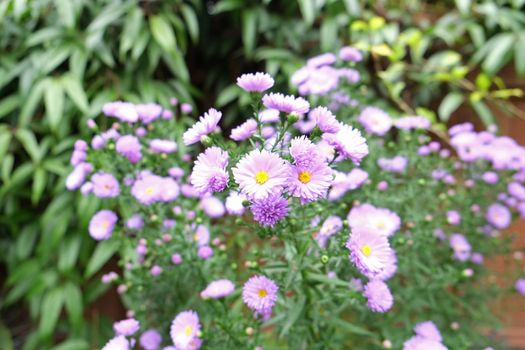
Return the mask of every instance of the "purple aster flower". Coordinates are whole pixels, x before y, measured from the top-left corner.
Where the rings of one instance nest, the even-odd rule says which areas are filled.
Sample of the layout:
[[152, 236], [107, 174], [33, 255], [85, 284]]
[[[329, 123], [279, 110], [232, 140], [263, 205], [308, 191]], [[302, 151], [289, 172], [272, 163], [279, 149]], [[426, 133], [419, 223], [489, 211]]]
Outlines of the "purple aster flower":
[[66, 179], [66, 181], [65, 185], [67, 189], [71, 191], [79, 188], [84, 184], [86, 176], [88, 173], [87, 169], [88, 170], [89, 168], [86, 163], [81, 163], [77, 165], [76, 165], [72, 172], [70, 173]]
[[218, 147], [210, 147], [198, 156], [194, 164], [193, 170], [190, 179], [192, 185], [199, 193], [203, 194], [209, 192], [222, 192], [226, 187], [229, 180], [229, 176], [226, 170], [228, 163], [228, 153]]
[[171, 256], [171, 260], [173, 264], [178, 265], [182, 263], [182, 259], [183, 260], [181, 255], [179, 254], [174, 254]]
[[141, 160], [142, 156], [141, 151], [141, 145], [137, 137], [130, 135], [126, 135], [119, 138], [116, 143], [116, 151], [120, 154], [125, 157], [133, 164], [134, 164]]
[[453, 234], [450, 238], [450, 245], [454, 252], [454, 255], [456, 259], [463, 262], [469, 260], [471, 252], [471, 247], [467, 239], [463, 235], [459, 234]]
[[485, 183], [490, 184], [495, 184], [499, 181], [499, 177], [497, 173], [495, 172], [490, 171], [483, 173], [482, 178]]
[[458, 211], [454, 210], [452, 210], [447, 212], [447, 222], [452, 225], [459, 225], [461, 222], [461, 215]]
[[525, 187], [517, 182], [511, 182], [510, 184], [509, 182], [507, 189], [508, 189], [508, 193], [516, 199], [521, 201], [525, 201]]
[[235, 289], [233, 282], [227, 279], [220, 279], [210, 283], [200, 294], [202, 299], [206, 299], [210, 298], [215, 299], [223, 298], [233, 293]]
[[209, 245], [210, 236], [210, 233], [207, 227], [203, 225], [198, 225], [193, 236], [193, 240], [197, 242], [199, 246]]
[[260, 122], [263, 123], [268, 123], [279, 122], [280, 120], [280, 114], [279, 110], [273, 109], [265, 109], [260, 112], [258, 117]]
[[382, 136], [386, 134], [390, 130], [392, 126], [392, 120], [388, 114], [382, 110], [378, 108], [374, 107], [365, 107], [358, 116], [358, 120], [368, 133]]
[[326, 197], [326, 193], [332, 182], [333, 178], [331, 168], [323, 161], [318, 161], [307, 166], [299, 166], [295, 165], [290, 167], [290, 173], [288, 179], [288, 189], [289, 195], [300, 198], [302, 204], [309, 202], [314, 201], [320, 198]]
[[284, 218], [288, 215], [289, 210], [288, 205], [288, 201], [279, 194], [272, 194], [267, 197], [260, 199], [255, 199], [251, 206], [251, 210], [255, 221], [259, 223], [260, 225], [273, 227], [276, 223]]
[[112, 271], [108, 273], [103, 275], [101, 279], [101, 282], [104, 284], [108, 284], [115, 280], [117, 280], [119, 276], [117, 276], [119, 275], [115, 272]]
[[519, 278], [515, 283], [515, 288], [518, 292], [520, 294], [524, 296], [525, 296], [525, 279], [521, 278]]
[[257, 121], [254, 119], [249, 119], [242, 124], [233, 129], [231, 132], [230, 138], [236, 141], [242, 141], [248, 139], [256, 133], [257, 127]]
[[190, 345], [200, 337], [201, 325], [197, 313], [191, 310], [180, 312], [177, 316], [176, 316], [171, 325], [170, 331], [170, 335], [173, 342], [177, 349], [184, 350], [195, 349]]
[[162, 272], [162, 268], [159, 266], [158, 265], [154, 265], [150, 270], [150, 274], [155, 277], [159, 276]]
[[363, 291], [363, 295], [367, 298], [367, 305], [370, 310], [374, 312], [384, 313], [388, 311], [393, 306], [394, 300], [389, 288], [383, 281], [379, 280], [370, 280], [365, 286]]
[[198, 254], [197, 252], [198, 257], [204, 260], [206, 260], [213, 256], [213, 250], [211, 247], [207, 246], [202, 246], [198, 248]]
[[137, 112], [139, 116], [139, 118], [143, 124], [148, 124], [159, 118], [162, 114], [163, 110], [162, 106], [159, 105], [154, 103], [149, 103], [145, 104], [139, 104], [135, 106]]
[[347, 175], [347, 179], [349, 187], [350, 190], [354, 190], [362, 186], [366, 181], [369, 177], [368, 173], [360, 168], [353, 168]]
[[280, 193], [287, 182], [288, 172], [289, 172], [287, 163], [276, 154], [267, 151], [255, 149], [243, 157], [232, 170], [235, 180], [243, 194], [250, 198], [257, 199], [267, 198], [271, 193]]
[[349, 287], [350, 289], [358, 292], [362, 292], [363, 290], [363, 284], [360, 278], [352, 278], [349, 283]]
[[363, 158], [368, 154], [368, 146], [365, 138], [362, 137], [360, 131], [348, 125], [342, 124], [340, 130], [334, 134], [325, 133], [322, 137], [328, 144], [332, 146], [345, 158], [352, 160], [357, 166]]
[[159, 332], [153, 329], [152, 329], [145, 331], [140, 337], [139, 341], [140, 345], [145, 349], [143, 350], [155, 350], [159, 349], [160, 346], [162, 341], [162, 337]]
[[324, 248], [328, 239], [332, 236], [339, 232], [343, 228], [343, 223], [341, 219], [337, 216], [328, 216], [322, 225], [319, 231], [315, 236], [315, 238], [321, 248]]
[[394, 156], [396, 157], [390, 159], [386, 158], [379, 158], [377, 162], [377, 163], [382, 170], [391, 172], [396, 173], [403, 173], [405, 170], [408, 164], [408, 159], [407, 157], [399, 156]]
[[191, 113], [193, 110], [193, 108], [191, 104], [187, 103], [182, 103], [180, 107], [181, 108], [181, 112], [187, 114]]
[[362, 61], [363, 57], [361, 53], [358, 49], [348, 46], [344, 46], [346, 47], [341, 48], [339, 52], [339, 56], [341, 60], [345, 61], [358, 62]]
[[190, 145], [195, 143], [200, 142], [203, 137], [215, 131], [222, 116], [222, 113], [212, 108], [206, 113], [200, 117], [199, 121], [195, 123], [192, 127], [185, 132], [183, 136], [183, 141], [186, 146]]
[[162, 195], [163, 190], [163, 178], [155, 175], [146, 175], [136, 180], [133, 185], [131, 189], [131, 194], [142, 204], [146, 205], [150, 205], [160, 200]]
[[306, 136], [294, 137], [290, 142], [289, 153], [293, 158], [296, 166], [305, 167], [309, 167], [321, 161], [320, 149], [314, 144]]
[[74, 150], [71, 157], [70, 162], [71, 165], [75, 166], [85, 161], [87, 156], [87, 153], [84, 151], [78, 150]]
[[162, 190], [162, 192], [160, 196], [160, 201], [165, 202], [169, 202], [173, 201], [178, 198], [178, 197], [180, 193], [180, 189], [178, 184], [174, 179], [167, 177], [161, 177], [161, 182], [160, 186]]
[[308, 112], [310, 108], [309, 102], [300, 97], [296, 97], [292, 95], [288, 95], [286, 96], [280, 93], [271, 93], [263, 96], [262, 100], [265, 107], [271, 109], [275, 109], [285, 113], [293, 113], [304, 114]]
[[415, 333], [419, 336], [425, 338], [440, 342], [442, 341], [442, 336], [434, 322], [430, 321], [426, 321], [424, 322], [418, 323], [414, 328]]
[[92, 139], [91, 142], [91, 146], [94, 150], [98, 150], [103, 148], [105, 146], [106, 142], [106, 141], [103, 137], [99, 135], [95, 135]]
[[199, 204], [199, 206], [209, 218], [218, 218], [224, 216], [226, 210], [222, 201], [216, 197], [212, 196], [207, 196], [202, 198]]
[[385, 267], [382, 272], [376, 275], [375, 279], [386, 281], [393, 277], [397, 271], [397, 256], [394, 250], [392, 248], [391, 253], [391, 255], [390, 260], [391, 258], [391, 263], [385, 266]]
[[110, 238], [112, 234], [115, 225], [118, 220], [117, 215], [113, 212], [109, 210], [100, 210], [91, 218], [88, 229], [90, 234], [93, 239], [98, 240], [106, 240]]
[[129, 318], [129, 319], [122, 320], [114, 323], [113, 326], [116, 335], [130, 336], [137, 332], [140, 328], [140, 322], [133, 318]]
[[91, 177], [91, 181], [93, 185], [93, 191], [94, 195], [100, 198], [112, 198], [117, 197], [120, 193], [120, 187], [118, 182], [116, 178], [111, 174], [102, 172], [98, 172]]
[[463, 123], [455, 125], [450, 128], [448, 132], [451, 137], [452, 137], [457, 134], [467, 132], [473, 131], [474, 129], [474, 127], [472, 123], [468, 122], [464, 123]]
[[350, 211], [347, 218], [349, 226], [352, 230], [367, 229], [381, 235], [388, 237], [394, 234], [400, 228], [401, 220], [399, 216], [394, 212], [386, 208], [377, 208], [370, 204], [361, 204], [361, 205], [353, 207]]
[[177, 148], [177, 144], [173, 141], [169, 140], [158, 139], [154, 139], [149, 142], [150, 150], [154, 153], [171, 153], [176, 152]]
[[184, 176], [185, 172], [184, 169], [183, 169], [179, 167], [173, 167], [168, 170], [169, 177], [170, 176], [176, 179], [180, 179]]
[[399, 129], [409, 130], [412, 129], [426, 129], [430, 128], [431, 124], [429, 120], [427, 118], [420, 116], [406, 116], [408, 117], [403, 117], [396, 120], [394, 124]]
[[271, 315], [272, 310], [277, 300], [277, 294], [279, 289], [276, 283], [272, 280], [264, 276], [259, 275], [255, 275], [246, 282], [243, 287], [242, 295], [244, 303], [254, 312], [262, 316], [263, 320], [267, 320]]
[[484, 258], [482, 254], [477, 252], [473, 252], [471, 256], [471, 261], [476, 264], [478, 265], [482, 265], [484, 261]]
[[254, 74], [252, 73], [248, 74], [244, 74], [237, 78], [237, 85], [247, 92], [262, 92], [271, 88], [274, 84], [274, 79], [268, 74], [259, 72]]
[[227, 198], [226, 197], [225, 206], [227, 211], [229, 215], [234, 215], [241, 216], [245, 213], [245, 208], [243, 203], [247, 200], [246, 196], [243, 195], [235, 191], [231, 191]]
[[349, 259], [364, 275], [370, 278], [373, 278], [384, 271], [388, 265], [395, 263], [394, 258], [395, 258], [386, 236], [376, 233], [367, 229], [360, 228], [353, 230], [346, 244], [347, 249], [350, 251]]
[[130, 341], [127, 340], [125, 336], [121, 335], [119, 335], [109, 340], [107, 344], [100, 350], [128, 350], [131, 348]]
[[307, 66], [313, 68], [315, 68], [323, 66], [330, 65], [336, 62], [336, 56], [332, 53], [324, 53], [310, 58], [310, 59], [307, 60]]
[[129, 229], [138, 230], [142, 229], [144, 225], [144, 221], [141, 215], [139, 214], [133, 214], [126, 222], [126, 227]]
[[340, 123], [329, 109], [325, 107], [320, 106], [315, 108], [311, 110], [309, 114], [309, 118], [314, 121], [317, 126], [322, 132], [327, 133], [336, 133], [340, 128]]
[[114, 117], [118, 119], [123, 122], [132, 123], [137, 122], [139, 117], [136, 109], [134, 104], [126, 102], [119, 101], [110, 102], [105, 104], [102, 108], [104, 114], [109, 117]]
[[430, 339], [419, 336], [413, 336], [403, 344], [403, 350], [447, 350], [447, 348], [440, 342]]
[[504, 205], [497, 203], [495, 203], [490, 205], [485, 216], [488, 222], [496, 228], [499, 229], [504, 229], [510, 226], [512, 218], [510, 210]]

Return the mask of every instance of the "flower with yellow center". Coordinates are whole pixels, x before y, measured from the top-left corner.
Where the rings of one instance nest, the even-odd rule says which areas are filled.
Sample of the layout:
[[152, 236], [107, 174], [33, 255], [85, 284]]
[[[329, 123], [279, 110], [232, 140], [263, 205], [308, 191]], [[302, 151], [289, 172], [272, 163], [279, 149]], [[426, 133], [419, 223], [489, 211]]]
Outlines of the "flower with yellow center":
[[255, 181], [258, 183], [256, 184], [262, 185], [266, 183], [269, 179], [269, 176], [267, 171], [261, 170], [262, 171], [258, 171], [255, 176]]
[[264, 289], [260, 289], [257, 294], [259, 294], [257, 295], [261, 298], [265, 298], [263, 297], [267, 296], [268, 292]]
[[377, 221], [376, 227], [379, 229], [383, 229], [387, 226], [386, 225], [384, 221], [379, 221], [378, 223]]
[[361, 247], [361, 252], [367, 257], [368, 257], [372, 254], [372, 250], [370, 246], [367, 244], [366, 244]]
[[186, 326], [184, 329], [184, 334], [188, 337], [192, 334], [193, 330], [194, 329], [190, 326]]
[[145, 193], [151, 195], [154, 191], [155, 190], [151, 187], [147, 187], [149, 188], [146, 188]]
[[311, 176], [310, 172], [306, 171], [302, 171], [298, 174], [298, 178], [301, 183], [306, 184], [311, 181]]

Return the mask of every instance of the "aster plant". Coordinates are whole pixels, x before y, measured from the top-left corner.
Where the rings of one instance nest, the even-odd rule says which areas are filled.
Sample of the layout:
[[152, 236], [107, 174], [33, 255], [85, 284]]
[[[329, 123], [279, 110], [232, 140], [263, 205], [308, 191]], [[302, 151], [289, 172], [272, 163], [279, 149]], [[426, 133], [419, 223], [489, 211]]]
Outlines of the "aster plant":
[[[88, 123], [96, 133], [89, 144], [78, 140], [72, 158], [73, 170], [66, 182], [68, 189], [103, 199], [103, 208], [92, 217], [88, 233], [102, 245], [117, 246], [122, 270], [101, 276], [103, 283], [115, 283], [128, 309], [128, 318], [114, 324], [115, 335], [102, 349], [130, 349], [138, 343], [146, 349], [339, 349], [343, 348], [446, 349], [486, 348], [493, 342], [482, 329], [496, 326], [486, 301], [503, 293], [484, 266], [484, 257], [509, 252], [511, 237], [501, 235], [516, 215], [525, 215], [525, 150], [509, 138], [497, 136], [494, 130], [476, 132], [469, 123], [450, 128], [446, 141], [432, 139], [432, 122], [422, 116], [402, 116], [367, 89], [368, 79], [358, 68], [363, 56], [356, 48], [345, 47], [337, 55], [328, 53], [312, 58], [289, 79], [299, 95], [271, 91], [275, 80], [266, 73], [244, 74], [236, 82], [252, 100], [251, 116], [227, 133], [219, 129], [223, 112], [210, 108], [194, 124], [188, 109], [174, 105], [167, 108], [153, 104], [137, 105], [119, 101], [104, 105], [101, 121]], [[506, 288], [525, 293], [523, 278]]]

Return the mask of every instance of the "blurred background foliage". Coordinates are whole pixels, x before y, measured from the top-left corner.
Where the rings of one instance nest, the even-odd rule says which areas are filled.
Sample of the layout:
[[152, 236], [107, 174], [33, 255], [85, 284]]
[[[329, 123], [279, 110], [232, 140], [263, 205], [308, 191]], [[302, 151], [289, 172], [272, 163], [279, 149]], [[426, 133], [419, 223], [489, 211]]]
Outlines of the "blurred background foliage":
[[85, 134], [87, 119], [96, 117], [104, 103], [115, 99], [166, 104], [171, 96], [192, 104], [200, 111], [213, 104], [227, 111], [223, 126], [230, 127], [244, 118], [243, 98], [240, 105], [230, 103], [241, 93], [233, 83], [240, 73], [263, 69], [275, 76], [279, 84], [289, 84], [289, 76], [303, 64], [306, 57], [346, 45], [356, 46], [366, 53], [368, 69], [374, 73], [373, 87], [382, 97], [407, 114], [420, 114], [432, 119], [436, 133], [442, 131], [452, 115], [462, 105], [470, 105], [485, 125], [494, 124], [493, 109], [497, 108], [515, 117], [525, 118], [509, 101], [522, 95], [521, 90], [507, 86], [498, 73], [509, 65], [518, 76], [525, 76], [525, 0], [455, 1], [380, 0], [376, 1], [340, 0], [223, 0], [217, 1], [181, 0], [5, 0], [0, 3], [0, 231], [1, 296], [0, 343], [6, 349], [86, 349], [96, 343], [100, 329], [85, 317], [90, 306], [104, 291], [96, 272], [113, 256], [114, 247], [102, 244], [97, 249], [86, 233], [87, 222], [98, 207], [98, 202], [65, 191], [64, 182], [69, 169], [69, 157], [74, 141]]

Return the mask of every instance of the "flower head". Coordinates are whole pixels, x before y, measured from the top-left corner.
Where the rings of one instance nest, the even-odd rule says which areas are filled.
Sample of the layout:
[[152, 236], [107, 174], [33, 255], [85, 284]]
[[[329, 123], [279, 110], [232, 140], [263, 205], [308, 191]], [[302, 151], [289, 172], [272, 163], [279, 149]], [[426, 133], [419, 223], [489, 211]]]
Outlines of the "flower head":
[[490, 205], [487, 211], [486, 216], [487, 221], [497, 229], [505, 229], [510, 225], [512, 218], [510, 210], [504, 205], [497, 203], [495, 203]]
[[413, 336], [403, 344], [403, 350], [448, 350], [441, 342], [426, 338], [419, 336]]
[[424, 322], [418, 323], [414, 328], [416, 335], [429, 339], [440, 342], [442, 341], [442, 336], [434, 322], [430, 321], [426, 321]]
[[102, 172], [99, 172], [94, 174], [91, 178], [91, 182], [93, 185], [93, 192], [97, 197], [102, 198], [110, 198], [117, 197], [120, 193], [120, 188], [119, 183], [115, 177], [111, 174]]
[[347, 218], [349, 225], [352, 230], [363, 228], [368, 229], [379, 234], [387, 237], [393, 235], [400, 228], [401, 222], [400, 217], [394, 212], [386, 208], [377, 208], [370, 204], [361, 204], [361, 205], [353, 207], [350, 211]]
[[322, 136], [325, 141], [332, 146], [345, 158], [352, 160], [355, 164], [359, 164], [362, 159], [368, 154], [368, 146], [365, 138], [362, 137], [359, 131], [346, 124], [342, 124], [340, 129], [337, 133], [333, 134], [326, 133]]
[[265, 107], [271, 109], [275, 109], [285, 113], [290, 113], [294, 112], [300, 114], [304, 114], [308, 112], [310, 108], [309, 102], [300, 97], [295, 97], [292, 95], [288, 95], [286, 96], [280, 93], [271, 93], [263, 96], [262, 100]]
[[250, 137], [254, 135], [257, 129], [257, 121], [254, 119], [248, 119], [247, 121], [233, 129], [231, 132], [230, 138], [236, 141], [241, 141], [249, 139]]
[[189, 129], [183, 134], [183, 141], [185, 145], [190, 145], [195, 143], [200, 142], [203, 137], [215, 131], [222, 116], [222, 113], [212, 108], [208, 112], [201, 116], [198, 122], [197, 122]]
[[234, 283], [227, 279], [220, 279], [210, 283], [200, 294], [203, 299], [207, 299], [209, 298], [216, 299], [225, 297], [233, 293], [235, 289]]
[[467, 239], [463, 235], [459, 234], [453, 234], [450, 238], [450, 243], [452, 250], [453, 248], [455, 258], [460, 261], [467, 261], [470, 257], [471, 251], [471, 247]]
[[210, 147], [198, 156], [193, 169], [190, 179], [191, 183], [198, 192], [202, 194], [209, 192], [220, 192], [224, 190], [228, 184], [229, 176], [226, 170], [228, 163], [228, 153], [218, 147]]
[[116, 143], [116, 151], [120, 154], [125, 157], [133, 164], [134, 164], [141, 160], [142, 156], [141, 151], [141, 145], [137, 137], [130, 135], [126, 135], [119, 138]]
[[163, 192], [163, 178], [156, 175], [148, 174], [136, 180], [133, 185], [131, 189], [131, 194], [142, 204], [146, 205], [150, 205], [160, 200]]
[[160, 346], [162, 341], [162, 337], [159, 332], [153, 329], [151, 329], [146, 331], [140, 336], [139, 341], [140, 344], [144, 350], [155, 350], [159, 349]]
[[170, 140], [158, 139], [154, 139], [149, 142], [150, 150], [154, 153], [172, 153], [176, 151], [177, 150], [177, 146], [176, 142]]
[[184, 350], [195, 349], [190, 345], [196, 340], [200, 337], [200, 333], [201, 325], [199, 321], [199, 318], [196, 312], [191, 310], [187, 311], [184, 311], [178, 314], [173, 321], [171, 325], [170, 332], [171, 338], [177, 349]]
[[329, 109], [325, 107], [320, 106], [315, 108], [311, 110], [309, 114], [309, 118], [312, 119], [320, 130], [325, 133], [336, 133], [340, 128], [340, 123]]
[[127, 340], [125, 336], [121, 335], [119, 335], [109, 340], [107, 344], [100, 350], [128, 350], [131, 348], [130, 341]]
[[268, 74], [259, 72], [254, 74], [252, 73], [248, 74], [244, 74], [237, 78], [237, 85], [247, 92], [262, 92], [271, 88], [274, 84], [274, 79]]
[[368, 133], [382, 136], [386, 134], [390, 129], [392, 125], [392, 121], [390, 117], [387, 113], [380, 109], [375, 107], [365, 107], [358, 116], [358, 120]]
[[360, 62], [363, 58], [361, 52], [357, 49], [353, 47], [348, 46], [342, 47], [339, 52], [339, 56], [341, 60], [345, 61]]
[[119, 335], [130, 336], [137, 332], [140, 328], [140, 322], [133, 318], [129, 318], [129, 319], [122, 320], [114, 323], [113, 327], [115, 331], [116, 334]]
[[515, 284], [515, 288], [519, 294], [525, 296], [525, 280], [524, 278], [520, 278], [516, 280]]
[[324, 161], [318, 161], [307, 166], [299, 166], [295, 165], [290, 167], [290, 173], [288, 179], [288, 190], [291, 196], [300, 198], [302, 203], [310, 202], [326, 196], [327, 191], [331, 184], [333, 179], [332, 170]]
[[262, 150], [255, 149], [243, 157], [232, 170], [236, 183], [239, 185], [241, 192], [250, 198], [257, 199], [267, 198], [271, 193], [280, 193], [287, 182], [288, 172], [288, 166], [284, 160], [280, 158], [277, 154]]
[[289, 208], [288, 207], [288, 201], [279, 194], [272, 194], [267, 197], [260, 199], [255, 199], [250, 208], [252, 212], [255, 221], [259, 223], [260, 225], [273, 227], [276, 223], [284, 218], [288, 215]]
[[245, 196], [235, 191], [231, 191], [226, 199], [225, 204], [226, 209], [229, 215], [233, 215], [242, 216], [245, 211], [244, 202], [247, 198]]
[[379, 280], [370, 280], [365, 286], [363, 291], [363, 295], [367, 298], [367, 306], [371, 311], [376, 312], [383, 313], [387, 311], [393, 306], [394, 300], [389, 288], [383, 281]]
[[268, 319], [277, 300], [277, 294], [279, 289], [276, 283], [272, 280], [264, 276], [259, 275], [255, 275], [248, 280], [244, 285], [242, 295], [244, 303], [253, 311], [257, 314], [261, 314], [264, 320]]
[[388, 265], [395, 263], [393, 253], [386, 236], [377, 233], [368, 229], [356, 228], [351, 233], [346, 245], [350, 252], [349, 258], [364, 275], [370, 278], [374, 278], [385, 270]]
[[113, 211], [107, 210], [100, 210], [90, 220], [88, 229], [90, 234], [93, 239], [98, 240], [106, 240], [110, 238], [112, 234], [115, 225], [118, 220], [117, 215]]

